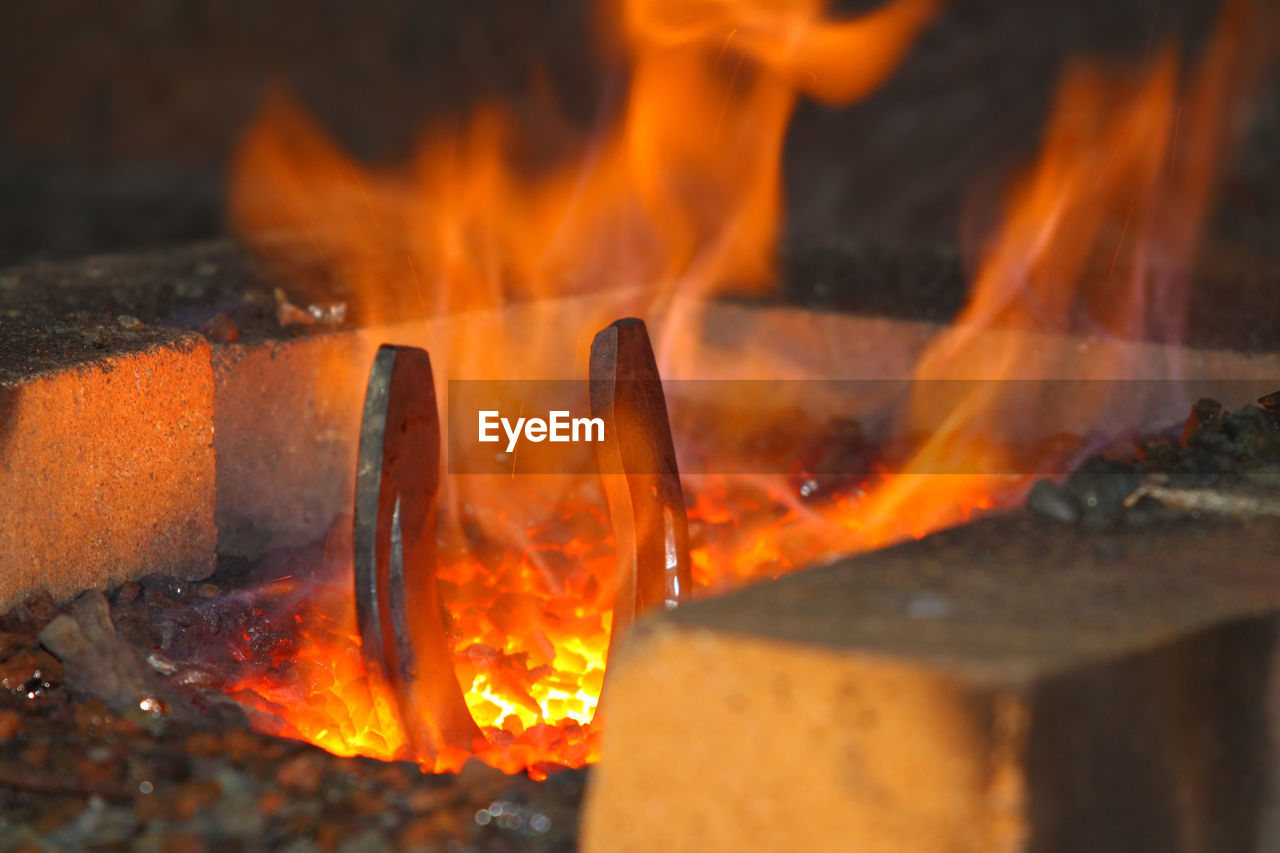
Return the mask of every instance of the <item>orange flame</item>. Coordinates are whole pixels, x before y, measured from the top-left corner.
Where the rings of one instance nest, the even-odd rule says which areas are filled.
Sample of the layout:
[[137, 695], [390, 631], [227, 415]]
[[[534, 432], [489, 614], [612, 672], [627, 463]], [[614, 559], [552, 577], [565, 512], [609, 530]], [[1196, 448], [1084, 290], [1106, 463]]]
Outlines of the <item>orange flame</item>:
[[[356, 291], [363, 323], [466, 313], [451, 336], [422, 332], [440, 378], [534, 378], [582, 376], [592, 333], [630, 312], [665, 321], [659, 345], [666, 377], [699, 372], [696, 336], [682, 334], [703, 296], [727, 288], [759, 288], [771, 283], [780, 210], [779, 160], [789, 115], [799, 94], [837, 103], [865, 96], [889, 73], [935, 8], [936, 0], [898, 0], [855, 22], [830, 22], [821, 0], [623, 0], [617, 16], [631, 71], [629, 97], [609, 131], [529, 168], [528, 134], [499, 107], [482, 107], [462, 131], [427, 134], [407, 174], [357, 169], [295, 106], [277, 96], [247, 135], [233, 171], [231, 212], [239, 232], [268, 252], [275, 233], [304, 234], [314, 252]], [[956, 326], [932, 341], [915, 371], [918, 379], [1116, 378], [1117, 361], [1051, 360], [1042, 333], [1127, 336], [1151, 321], [1166, 340], [1177, 332], [1177, 301], [1248, 76], [1240, 60], [1253, 27], [1241, 6], [1229, 6], [1196, 75], [1183, 88], [1171, 48], [1132, 77], [1079, 65], [1065, 80], [1040, 156], [1008, 194], [1004, 221], [986, 244], [970, 301]], [[454, 657], [469, 707], [489, 739], [478, 756], [498, 768], [542, 774], [541, 762], [579, 765], [599, 757], [591, 721], [605, 670], [614, 565], [600, 490], [586, 478], [471, 478], [451, 484], [451, 504], [442, 519], [442, 593], [450, 613]], [[923, 395], [911, 401], [900, 424], [904, 435], [934, 430], [902, 472], [875, 471], [862, 490], [818, 505], [804, 502], [780, 478], [702, 478], [688, 483], [695, 586], [704, 594], [784, 573], [827, 557], [929, 532], [1020, 496], [1023, 479], [927, 473], [1003, 463], [1011, 423], [1025, 436], [1049, 436], [1055, 424], [1035, 406], [988, 382], [953, 407]], [[350, 596], [338, 595], [308, 616], [299, 663], [328, 670], [287, 686], [271, 674], [235, 686], [241, 700], [282, 721], [279, 730], [339, 753], [407, 758], [405, 742], [362, 679]], [[515, 301], [585, 294], [573, 304], [523, 302], [518, 326], [501, 310]], [[434, 768], [453, 770], [464, 757], [448, 754]]]
[[873, 15], [849, 23], [823, 20], [823, 1], [781, 2], [774, 0], [626, 0], [621, 14], [631, 73], [630, 94], [613, 128], [601, 139], [582, 140], [557, 162], [531, 173], [520, 165], [529, 153], [517, 121], [495, 105], [479, 109], [462, 132], [442, 129], [425, 136], [408, 174], [366, 174], [354, 166], [301, 111], [282, 97], [274, 98], [244, 140], [232, 172], [230, 214], [238, 231], [257, 243], [280, 230], [305, 233], [323, 259], [339, 268], [360, 295], [367, 321], [500, 306], [512, 299], [639, 286], [651, 291], [645, 300], [658, 304], [679, 289], [769, 284], [780, 206], [779, 159], [787, 123], [798, 91], [838, 103], [862, 97], [890, 72], [938, 0], [898, 0]]
[[[912, 515], [924, 530], [961, 522], [974, 495], [1015, 491], [1027, 477], [1001, 478], [977, 475], [929, 476], [939, 470], [1009, 470], [1007, 451], [1016, 436], [1053, 436], [1064, 411], [1088, 412], [1096, 424], [1107, 407], [1125, 406], [1124, 423], [1141, 423], [1141, 400], [1113, 400], [1103, 385], [1071, 384], [1071, 399], [1039, 399], [1025, 386], [986, 380], [1047, 379], [1097, 380], [1178, 378], [1178, 366], [1137, 363], [1127, 358], [1121, 341], [1146, 337], [1177, 344], [1182, 331], [1189, 278], [1214, 189], [1229, 146], [1241, 130], [1240, 113], [1247, 102], [1265, 46], [1258, 35], [1267, 31], [1260, 8], [1248, 3], [1228, 3], [1196, 71], [1180, 86], [1177, 52], [1169, 46], [1135, 73], [1109, 72], [1093, 64], [1078, 63], [1065, 74], [1039, 156], [1007, 193], [1003, 220], [984, 246], [969, 300], [954, 326], [932, 341], [915, 368], [919, 380], [975, 380], [967, 397], [942, 409], [927, 392], [913, 399], [906, 417], [906, 430], [930, 428], [930, 437], [907, 467], [864, 503], [860, 520], [875, 545], [892, 538], [901, 515]], [[1069, 351], [1046, 346], [1044, 333], [1078, 335], [1101, 343]]]
[[[939, 0], [897, 0], [860, 20], [834, 21], [824, 18], [825, 0], [623, 0], [617, 18], [630, 69], [629, 97], [607, 133], [573, 143], [555, 159], [528, 166], [535, 146], [516, 120], [495, 105], [480, 108], [461, 132], [440, 128], [425, 137], [407, 173], [375, 172], [356, 168], [295, 105], [277, 95], [247, 134], [233, 168], [230, 207], [236, 230], [269, 253], [275, 233], [303, 234], [317, 256], [355, 291], [364, 324], [501, 308], [513, 300], [588, 293], [616, 293], [553, 331], [531, 336], [496, 320], [496, 334], [485, 334], [478, 319], [452, 342], [428, 340], [438, 377], [515, 378], [579, 375], [594, 331], [625, 313], [662, 314], [671, 303], [727, 287], [756, 288], [770, 284], [781, 204], [779, 161], [788, 119], [798, 94], [841, 103], [864, 96], [889, 75]], [[556, 483], [556, 495], [521, 496], [536, 484], [475, 478], [457, 484], [443, 526], [442, 591], [451, 616], [456, 665], [469, 707], [491, 742], [479, 757], [511, 771], [549, 761], [578, 765], [596, 757], [589, 727], [603, 678], [614, 565], [601, 498], [594, 483]], [[354, 626], [345, 614], [340, 628], [307, 631], [299, 661], [335, 663], [331, 689], [290, 687], [282, 696], [270, 677], [235, 686], [242, 699], [286, 720], [282, 730], [343, 754], [402, 755], [404, 741], [343, 667], [352, 660]], [[739, 556], [744, 565], [761, 556], [758, 547]]]

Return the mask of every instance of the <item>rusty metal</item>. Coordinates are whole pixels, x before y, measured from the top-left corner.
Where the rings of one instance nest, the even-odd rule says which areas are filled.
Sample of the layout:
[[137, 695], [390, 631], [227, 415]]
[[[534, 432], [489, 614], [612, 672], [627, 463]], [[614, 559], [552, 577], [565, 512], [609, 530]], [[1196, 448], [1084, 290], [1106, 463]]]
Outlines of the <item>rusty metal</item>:
[[661, 381], [645, 324], [637, 318], [618, 320], [594, 336], [590, 356], [589, 381], [591, 414], [604, 420], [604, 441], [595, 444], [598, 464], [606, 495], [618, 555], [612, 637], [619, 637], [639, 614], [653, 608], [671, 608], [688, 601], [692, 585], [687, 518]]
[[483, 737], [470, 714], [457, 681], [447, 639], [436, 578], [435, 529], [439, 487], [440, 431], [431, 364], [426, 352], [415, 347], [384, 345], [379, 349], [368, 379], [361, 429], [357, 471], [353, 540], [357, 613], [364, 657], [375, 689], [381, 684], [394, 699], [401, 721], [418, 757], [434, 758], [444, 746], [470, 749], [474, 739]]

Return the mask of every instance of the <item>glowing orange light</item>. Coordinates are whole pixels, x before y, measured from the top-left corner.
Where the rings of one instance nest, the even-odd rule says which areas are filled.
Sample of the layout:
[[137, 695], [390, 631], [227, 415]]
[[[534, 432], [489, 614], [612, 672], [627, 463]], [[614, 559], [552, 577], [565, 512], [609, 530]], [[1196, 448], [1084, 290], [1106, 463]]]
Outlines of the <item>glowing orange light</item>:
[[[364, 323], [462, 314], [453, 336], [426, 340], [439, 377], [508, 379], [583, 376], [591, 335], [621, 315], [662, 316], [668, 320], [659, 348], [663, 370], [676, 377], [699, 356], [688, 308], [719, 289], [769, 286], [781, 207], [779, 160], [789, 115], [799, 94], [840, 103], [866, 95], [889, 73], [936, 7], [936, 0], [897, 0], [856, 21], [831, 21], [822, 0], [621, 0], [616, 16], [632, 71], [629, 97], [610, 129], [533, 170], [518, 167], [524, 137], [516, 120], [496, 106], [480, 108], [463, 130], [428, 133], [407, 173], [357, 169], [291, 102], [275, 98], [246, 137], [234, 166], [230, 210], [240, 232], [268, 253], [277, 232], [296, 233], [358, 293]], [[1242, 88], [1232, 57], [1249, 24], [1232, 5], [1182, 98], [1174, 53], [1166, 50], [1136, 75], [1116, 77], [1082, 65], [1067, 76], [1039, 156], [1008, 194], [1003, 222], [986, 245], [970, 301], [955, 327], [932, 342], [915, 372], [919, 379], [1117, 376], [1116, 363], [1046, 364], [1033, 333], [1081, 331], [1123, 335], [1148, 322], [1177, 325], [1167, 270], [1186, 270]], [[600, 693], [609, 638], [614, 563], [602, 498], [591, 478], [476, 477], [454, 482], [442, 517], [441, 580], [456, 668], [470, 711], [488, 738], [476, 755], [502, 770], [544, 773], [543, 762], [579, 766], [599, 757], [598, 740], [590, 725]], [[1007, 462], [1009, 398], [991, 382], [943, 412], [929, 397], [913, 399], [901, 425], [904, 436], [934, 430], [901, 472], [876, 471], [850, 495], [806, 504], [783, 479], [702, 479], [688, 484], [696, 592], [708, 594], [781, 574], [828, 557], [926, 533], [1017, 498], [1026, 478], [930, 474]], [[361, 664], [349, 585], [338, 585], [303, 616], [300, 648], [284, 669], [234, 685], [230, 691], [284, 733], [338, 753], [412, 759], [386, 699], [371, 692]], [[566, 311], [561, 303], [530, 303], [519, 328], [508, 327], [501, 310], [513, 301], [588, 293], [608, 296]], [[1018, 427], [1034, 437], [1054, 432], [1033, 418]], [[431, 766], [455, 770], [467, 756], [449, 753]]]
[[[614, 16], [630, 66], [630, 93], [613, 126], [601, 137], [583, 140], [536, 170], [519, 167], [523, 137], [517, 122], [498, 106], [481, 107], [462, 131], [428, 133], [407, 173], [377, 173], [355, 167], [294, 104], [277, 96], [246, 135], [233, 168], [230, 210], [239, 232], [267, 252], [281, 229], [298, 235], [358, 293], [364, 323], [499, 308], [513, 300], [605, 290], [637, 294], [575, 317], [573, 351], [585, 357], [592, 333], [624, 313], [658, 313], [673, 302], [725, 288], [770, 285], [780, 206], [779, 159], [790, 113], [799, 93], [835, 103], [863, 97], [891, 71], [937, 5], [937, 0], [896, 0], [861, 20], [829, 21], [824, 0], [621, 0]], [[444, 519], [442, 593], [450, 614], [457, 670], [470, 709], [490, 741], [479, 757], [512, 772], [546, 761], [575, 765], [594, 759], [597, 747], [589, 729], [601, 688], [609, 636], [613, 562], [602, 505], [593, 483], [556, 485], [557, 492], [534, 500], [543, 518], [494, 505], [520, 502], [510, 479], [499, 485], [475, 477], [457, 484]], [[284, 731], [335, 752], [404, 757], [404, 741], [382, 697], [371, 697], [359, 665], [351, 605], [335, 598], [306, 620], [294, 666], [301, 674], [285, 686], [268, 676], [235, 686], [236, 695], [284, 721]], [[438, 376], [510, 379], [513, 364], [528, 377], [583, 375], [580, 365], [563, 363], [563, 335], [512, 334], [498, 324], [498, 334], [462, 333], [453, 344], [429, 341]], [[771, 563], [776, 537], [763, 530], [750, 548], [738, 555], [698, 553], [704, 585], [722, 587], [715, 575], [747, 580], [768, 563], [781, 572], [807, 557]], [[545, 541], [546, 509], [573, 533]], [[483, 561], [474, 555], [478, 536], [492, 552]], [[449, 770], [458, 757], [446, 755], [435, 767]]]

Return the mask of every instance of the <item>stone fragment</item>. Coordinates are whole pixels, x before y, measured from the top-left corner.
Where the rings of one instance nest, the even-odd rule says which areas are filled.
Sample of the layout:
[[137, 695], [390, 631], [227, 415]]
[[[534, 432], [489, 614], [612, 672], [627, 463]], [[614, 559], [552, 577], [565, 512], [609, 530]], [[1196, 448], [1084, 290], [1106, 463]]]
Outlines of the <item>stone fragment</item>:
[[1034, 484], [1027, 497], [1027, 507], [1033, 512], [1064, 523], [1076, 522], [1080, 514], [1080, 508], [1066, 492], [1051, 480], [1041, 479]]
[[139, 651], [116, 633], [105, 596], [100, 591], [92, 590], [79, 595], [68, 612], [53, 619], [40, 634], [40, 642], [60, 659], [66, 671], [68, 687], [98, 698], [114, 711], [137, 719], [149, 721], [172, 717], [193, 720], [196, 714], [187, 700], [168, 687], [143, 659]]

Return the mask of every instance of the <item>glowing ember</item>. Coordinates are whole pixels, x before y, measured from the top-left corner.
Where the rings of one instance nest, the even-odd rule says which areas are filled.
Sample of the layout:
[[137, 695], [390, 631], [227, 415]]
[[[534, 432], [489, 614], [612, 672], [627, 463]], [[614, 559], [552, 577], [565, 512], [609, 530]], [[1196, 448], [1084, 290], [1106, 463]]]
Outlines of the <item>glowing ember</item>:
[[[276, 231], [303, 232], [319, 257], [356, 290], [363, 323], [464, 312], [451, 335], [421, 332], [441, 380], [586, 377], [585, 358], [594, 331], [627, 314], [660, 319], [659, 358], [668, 379], [715, 375], [721, 366], [701, 350], [694, 307], [716, 290], [769, 285], [780, 212], [779, 159], [788, 119], [798, 94], [838, 103], [862, 97], [887, 75], [932, 13], [935, 0], [898, 0], [856, 22], [829, 22], [823, 0], [622, 0], [618, 16], [631, 68], [630, 95], [611, 129], [533, 173], [517, 167], [523, 135], [499, 108], [480, 109], [463, 134], [429, 134], [408, 175], [356, 169], [294, 106], [276, 99], [246, 137], [234, 170], [231, 211], [239, 230], [267, 252]], [[1184, 279], [1226, 140], [1227, 119], [1247, 89], [1235, 61], [1252, 27], [1233, 5], [1181, 104], [1173, 52], [1119, 82], [1090, 67], [1068, 75], [1040, 157], [1009, 194], [1005, 220], [986, 245], [972, 297], [957, 327], [933, 342], [918, 366], [917, 378], [1119, 377], [1124, 364], [1044, 364], [1034, 332], [1130, 334], [1154, 319], [1172, 333], [1171, 284]], [[614, 562], [602, 495], [592, 477], [473, 477], [452, 477], [441, 519], [441, 575], [456, 669], [471, 713], [487, 737], [474, 754], [502, 770], [544, 773], [543, 762], [579, 766], [599, 756], [591, 723], [601, 689], [609, 638]], [[1009, 426], [1025, 438], [1050, 436], [1055, 425], [1027, 417], [1037, 401], [1012, 400], [998, 384], [988, 383], [945, 412], [931, 398], [914, 399], [900, 426], [900, 436], [941, 425], [895, 474], [876, 464], [845, 492], [816, 501], [787, 477], [695, 477], [687, 481], [696, 594], [716, 593], [841, 554], [925, 533], [1018, 498], [1026, 478], [930, 474], [1008, 460]], [[276, 667], [233, 686], [232, 695], [263, 714], [259, 724], [338, 753], [412, 759], [387, 699], [370, 693], [359, 654], [349, 571], [315, 593], [299, 620], [300, 647], [279, 656]], [[521, 326], [503, 325], [509, 301], [586, 293], [597, 298], [566, 311], [562, 302], [524, 303]], [[719, 423], [700, 441], [727, 448], [745, 427], [768, 431], [763, 418]], [[732, 354], [734, 377], [774, 375], [744, 347]], [[456, 769], [467, 756], [446, 753], [433, 768]]]
[[[234, 169], [230, 211], [241, 232], [269, 252], [271, 235], [281, 229], [304, 233], [321, 259], [359, 291], [363, 322], [499, 307], [514, 298], [573, 294], [607, 287], [621, 295], [575, 317], [574, 328], [530, 336], [515, 328], [464, 331], [455, 341], [423, 340], [442, 378], [532, 378], [578, 374], [592, 334], [620, 315], [648, 315], [717, 288], [770, 285], [780, 208], [779, 159], [790, 112], [799, 93], [835, 103], [863, 97], [889, 73], [931, 14], [938, 0], [898, 0], [854, 22], [824, 20], [825, 0], [779, 3], [768, 0], [625, 0], [615, 16], [631, 68], [630, 94], [612, 129], [535, 174], [520, 167], [518, 123], [496, 107], [480, 109], [463, 135], [429, 134], [407, 176], [358, 171], [297, 109], [277, 98], [247, 135]], [[548, 761], [579, 766], [597, 755], [589, 729], [603, 681], [615, 565], [597, 484], [563, 476], [532, 498], [516, 494], [524, 485], [469, 477], [451, 483], [452, 503], [442, 514], [442, 594], [448, 608], [458, 676], [473, 715], [489, 740], [476, 751], [484, 760], [511, 771]], [[288, 686], [269, 674], [236, 686], [238, 697], [285, 721], [282, 731], [337, 752], [409, 757], [383, 697], [371, 697], [357, 660], [354, 619], [343, 582], [335, 581], [334, 591], [308, 613]], [[787, 537], [737, 526], [734, 549], [708, 543], [697, 551], [703, 585], [721, 589], [726, 579], [772, 575], [808, 561], [815, 550], [789, 546]], [[702, 512], [732, 519], [742, 507], [702, 499]], [[456, 767], [457, 756], [445, 756], [436, 769]], [[824, 551], [840, 547], [834, 540], [815, 538]]]
[[[610, 579], [615, 565], [608, 528], [598, 495], [588, 503], [560, 503], [551, 519], [526, 532], [529, 550], [497, 549], [483, 562], [475, 557], [475, 543], [444, 548], [441, 588], [450, 616], [455, 665], [469, 708], [488, 739], [474, 753], [485, 762], [511, 773], [525, 768], [537, 779], [546, 773], [541, 763], [579, 766], [599, 758], [599, 744], [590, 727], [603, 682], [609, 637]], [[258, 722], [278, 734], [307, 740], [339, 755], [365, 755], [388, 760], [413, 758], [387, 697], [371, 694], [360, 652], [349, 571], [315, 590], [298, 621], [300, 647], [274, 661], [277, 666], [228, 688], [232, 696], [263, 713]], [[697, 535], [692, 553], [696, 596], [712, 594], [775, 576], [864, 546], [859, 493], [808, 506], [781, 482], [764, 487], [727, 479], [701, 478], [705, 489], [691, 492], [690, 522]], [[440, 755], [433, 770], [457, 770], [468, 756], [455, 752]], [[991, 505], [985, 497], [975, 495], [972, 510]]]

